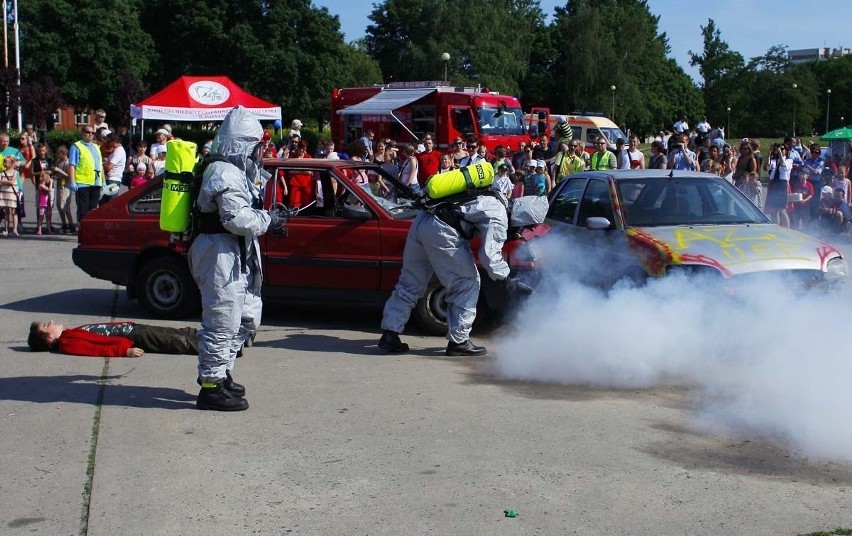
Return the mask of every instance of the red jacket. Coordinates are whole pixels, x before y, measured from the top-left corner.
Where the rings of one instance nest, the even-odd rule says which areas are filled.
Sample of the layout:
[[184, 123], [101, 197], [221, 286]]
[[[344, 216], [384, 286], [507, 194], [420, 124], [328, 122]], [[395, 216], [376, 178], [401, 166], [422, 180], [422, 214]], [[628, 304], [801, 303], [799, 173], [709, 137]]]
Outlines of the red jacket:
[[120, 336], [107, 336], [76, 328], [64, 329], [58, 340], [58, 351], [65, 354], [99, 357], [126, 357], [129, 349], [135, 346], [133, 340]]

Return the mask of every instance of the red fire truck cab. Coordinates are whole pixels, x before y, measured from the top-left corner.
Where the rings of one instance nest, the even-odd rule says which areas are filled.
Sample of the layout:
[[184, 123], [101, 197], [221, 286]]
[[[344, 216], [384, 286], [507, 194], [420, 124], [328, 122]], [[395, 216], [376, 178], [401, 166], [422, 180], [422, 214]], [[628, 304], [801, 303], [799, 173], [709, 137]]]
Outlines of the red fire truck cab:
[[445, 82], [402, 82], [359, 88], [335, 88], [332, 93], [331, 116], [332, 139], [343, 148], [362, 137], [367, 130], [371, 130], [377, 139], [384, 138], [393, 139], [403, 146], [412, 143], [420, 143], [424, 135], [432, 133], [437, 150], [447, 150], [457, 135], [466, 140], [471, 136], [491, 152], [499, 145], [515, 151], [520, 141], [529, 139], [520, 102], [516, 97], [474, 87], [454, 87]]

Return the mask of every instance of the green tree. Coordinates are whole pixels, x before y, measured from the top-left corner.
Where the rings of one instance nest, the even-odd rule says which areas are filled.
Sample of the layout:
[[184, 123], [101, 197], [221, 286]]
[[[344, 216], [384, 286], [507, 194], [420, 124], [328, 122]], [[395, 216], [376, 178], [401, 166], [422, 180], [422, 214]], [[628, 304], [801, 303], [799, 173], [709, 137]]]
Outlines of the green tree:
[[806, 66], [794, 66], [787, 57], [786, 48], [780, 44], [772, 47], [763, 55], [750, 60], [741, 79], [743, 86], [743, 92], [746, 97], [742, 110], [738, 115], [744, 131], [737, 133], [746, 136], [766, 136], [779, 137], [792, 134], [794, 121], [796, 134], [808, 136], [811, 132], [818, 113], [816, 98], [818, 88], [817, 83], [812, 71]]
[[[826, 113], [828, 113], [828, 131], [841, 127], [840, 117], [852, 118], [852, 109], [848, 106], [852, 101], [852, 56], [846, 56], [826, 61], [817, 61], [807, 64], [817, 81], [818, 92], [815, 96], [819, 110], [819, 120], [816, 126], [819, 132], [826, 132]], [[826, 91], [831, 90], [830, 97]]]
[[612, 114], [612, 99], [615, 95], [615, 122], [638, 132], [650, 132], [671, 124], [677, 115], [686, 114], [692, 118], [702, 110], [700, 93], [685, 72], [666, 56], [670, 51], [666, 35], [658, 31], [659, 17], [652, 15], [645, 0], [574, 0], [555, 10], [553, 41], [559, 53], [550, 73], [556, 81], [555, 93], [550, 104], [560, 110], [594, 110]]
[[46, 78], [36, 81], [29, 81], [22, 83], [21, 94], [21, 98], [25, 121], [31, 123], [38, 129], [44, 129], [55, 111], [62, 106], [64, 102], [58, 88], [51, 79]]
[[265, 51], [260, 40], [260, 22], [264, 16], [260, 3], [228, 0], [209, 0], [202, 4], [194, 0], [150, 0], [139, 8], [142, 27], [152, 38], [153, 46], [143, 52], [155, 62], [157, 69], [148, 80], [152, 90], [159, 90], [182, 75], [226, 75], [250, 92], [258, 91], [254, 86]]
[[340, 30], [339, 18], [330, 14], [326, 8], [315, 9], [309, 0], [267, 0], [267, 12], [259, 31], [264, 37], [263, 41], [265, 52], [262, 56], [261, 66], [262, 77], [257, 82], [263, 94], [270, 95], [273, 100], [282, 104], [285, 114], [289, 117], [316, 118], [319, 127], [329, 119], [330, 98], [333, 87], [381, 82], [378, 66], [365, 53], [362, 44], [347, 45]]
[[365, 40], [367, 51], [381, 65], [385, 82], [416, 80], [439, 80], [443, 78], [444, 63], [441, 58], [445, 52], [451, 56], [448, 65], [449, 79], [457, 85], [478, 85], [503, 92], [517, 93], [528, 66], [535, 31], [543, 17], [538, 3], [531, 0], [470, 0], [463, 3], [438, 0], [387, 0], [374, 6]]
[[739, 53], [732, 51], [727, 43], [721, 39], [720, 30], [716, 27], [714, 19], [708, 19], [708, 24], [701, 27], [703, 39], [703, 51], [700, 55], [692, 51], [687, 52], [690, 58], [690, 66], [699, 66], [699, 71], [703, 79], [703, 88], [707, 89], [726, 77], [737, 74], [744, 65], [743, 57]]
[[118, 0], [108, 3], [96, 0], [31, 0], [19, 3], [23, 65], [22, 76], [23, 81], [50, 78], [61, 91], [66, 102], [79, 108], [90, 107], [105, 108], [113, 117], [128, 116], [129, 109], [119, 110], [116, 89], [121, 85], [122, 77], [127, 73], [138, 81], [145, 80], [151, 72], [151, 58], [147, 53], [152, 47], [152, 39], [139, 25], [139, 13], [143, 11], [140, 1]]
[[690, 61], [690, 66], [698, 66], [703, 80], [703, 87], [704, 112], [714, 124], [725, 124], [727, 117], [727, 108], [742, 110], [747, 99], [743, 92], [742, 82], [744, 78], [745, 63], [742, 55], [730, 49], [729, 45], [721, 38], [721, 34], [713, 19], [708, 19], [707, 25], [701, 27], [703, 39], [703, 50], [701, 54], [689, 51]]

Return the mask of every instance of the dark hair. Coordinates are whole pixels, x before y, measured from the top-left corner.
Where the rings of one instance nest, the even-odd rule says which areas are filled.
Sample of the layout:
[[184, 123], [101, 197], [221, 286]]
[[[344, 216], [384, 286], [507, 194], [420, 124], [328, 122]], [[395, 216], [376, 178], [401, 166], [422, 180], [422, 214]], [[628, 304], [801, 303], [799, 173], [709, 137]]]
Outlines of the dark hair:
[[39, 322], [34, 321], [31, 325], [27, 341], [31, 351], [49, 351], [59, 342], [55, 340], [53, 344], [49, 343], [45, 331], [39, 328]]

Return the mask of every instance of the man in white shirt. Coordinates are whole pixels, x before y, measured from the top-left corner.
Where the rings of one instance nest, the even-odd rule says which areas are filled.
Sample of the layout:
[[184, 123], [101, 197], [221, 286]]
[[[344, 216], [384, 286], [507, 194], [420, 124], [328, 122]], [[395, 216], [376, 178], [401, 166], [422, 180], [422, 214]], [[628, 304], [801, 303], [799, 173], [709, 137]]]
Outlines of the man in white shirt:
[[681, 134], [686, 132], [689, 130], [689, 126], [687, 122], [685, 117], [683, 117], [675, 123], [674, 122], [673, 128], [675, 134]]
[[702, 116], [702, 121], [697, 124], [696, 127], [697, 132], [702, 135], [705, 135], [709, 133], [712, 127], [707, 120], [706, 116]]
[[616, 141], [616, 148], [615, 152], [616, 156], [616, 169], [630, 169], [630, 156], [628, 151], [625, 147], [625, 140], [622, 138], [618, 138]]
[[[103, 204], [112, 199], [117, 195], [121, 185], [122, 177], [126, 167], [127, 156], [125, 150], [116, 134], [110, 133], [105, 138], [104, 142], [107, 146], [109, 151], [106, 156], [104, 163], [104, 168], [106, 175], [105, 193], [101, 198], [99, 204]], [[106, 193], [111, 190], [115, 190], [113, 194]]]

